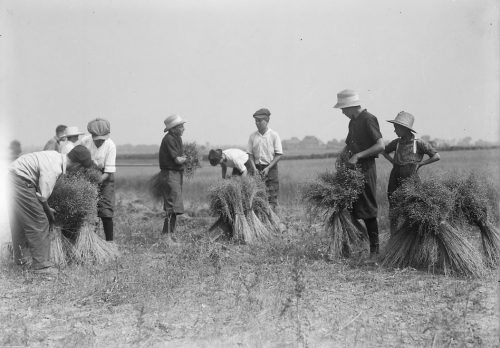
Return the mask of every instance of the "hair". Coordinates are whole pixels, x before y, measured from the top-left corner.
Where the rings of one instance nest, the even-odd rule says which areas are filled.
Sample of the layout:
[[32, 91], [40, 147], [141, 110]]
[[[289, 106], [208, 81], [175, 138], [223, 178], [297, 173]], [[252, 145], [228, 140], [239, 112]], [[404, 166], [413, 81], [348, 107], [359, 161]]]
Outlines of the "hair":
[[208, 156], [209, 161], [212, 166], [216, 166], [220, 161], [222, 158], [222, 150], [220, 149], [211, 149]]
[[55, 130], [56, 134], [59, 134], [65, 131], [67, 127], [66, 125], [58, 125]]

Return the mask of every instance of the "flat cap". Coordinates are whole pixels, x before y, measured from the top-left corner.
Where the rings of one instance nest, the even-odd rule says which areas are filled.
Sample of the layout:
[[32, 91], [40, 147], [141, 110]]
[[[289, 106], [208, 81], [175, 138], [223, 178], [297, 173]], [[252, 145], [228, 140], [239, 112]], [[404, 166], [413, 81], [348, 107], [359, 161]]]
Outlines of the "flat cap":
[[269, 117], [271, 115], [270, 111], [266, 108], [262, 108], [258, 110], [253, 114], [253, 117]]

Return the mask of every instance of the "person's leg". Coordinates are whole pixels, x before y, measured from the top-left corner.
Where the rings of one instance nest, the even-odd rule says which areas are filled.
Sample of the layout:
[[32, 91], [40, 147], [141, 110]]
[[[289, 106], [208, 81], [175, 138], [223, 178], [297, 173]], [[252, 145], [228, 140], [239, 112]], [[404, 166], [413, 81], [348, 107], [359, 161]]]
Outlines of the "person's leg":
[[32, 268], [37, 269], [47, 268], [53, 265], [50, 259], [50, 247], [49, 222], [41, 204], [38, 199], [34, 185], [19, 178], [15, 178], [14, 199], [14, 214], [13, 246], [15, 259], [17, 263], [23, 263], [27, 256], [24, 252], [24, 246], [27, 245], [33, 261]]
[[379, 237], [378, 222], [376, 216], [375, 218], [363, 219], [367, 230], [370, 244], [370, 253], [373, 254], [378, 254], [379, 252]]
[[113, 218], [107, 217], [101, 217], [102, 222], [106, 241], [113, 241]]

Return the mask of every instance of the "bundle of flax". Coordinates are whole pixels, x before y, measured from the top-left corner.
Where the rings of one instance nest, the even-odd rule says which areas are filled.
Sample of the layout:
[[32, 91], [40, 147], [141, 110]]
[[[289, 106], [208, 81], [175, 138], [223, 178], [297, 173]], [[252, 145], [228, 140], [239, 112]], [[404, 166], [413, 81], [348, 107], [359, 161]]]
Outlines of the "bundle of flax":
[[310, 213], [323, 218], [325, 228], [332, 238], [330, 249], [334, 256], [349, 256], [354, 246], [361, 245], [366, 238], [366, 234], [353, 219], [350, 212], [354, 203], [364, 187], [364, 175], [359, 168], [338, 161], [336, 165], [337, 169], [335, 172], [326, 172], [319, 174], [316, 180], [306, 185], [302, 190], [302, 198], [307, 203], [307, 207]]
[[[200, 156], [197, 144], [194, 142], [183, 144], [184, 154], [186, 160], [184, 163], [184, 174], [188, 179], [193, 177], [197, 169], [201, 168]], [[167, 178], [159, 172], [151, 177], [148, 184], [148, 189], [150, 194], [153, 199], [159, 202], [163, 201], [164, 194], [170, 190], [167, 182]]]
[[188, 179], [189, 178], [193, 177], [196, 170], [201, 168], [200, 157], [198, 146], [195, 142], [190, 142], [183, 144], [184, 155], [186, 158], [186, 162], [184, 162], [184, 173]]
[[495, 226], [498, 221], [498, 193], [495, 187], [486, 177], [472, 171], [468, 176], [452, 176], [444, 181], [445, 185], [454, 192], [454, 200], [453, 209], [450, 218], [450, 222], [459, 226], [466, 224], [479, 228], [482, 245], [482, 251], [487, 265], [491, 267], [498, 266], [500, 259], [500, 234], [498, 230]]
[[73, 252], [73, 256], [76, 261], [83, 264], [90, 263], [94, 263], [101, 264], [116, 259], [119, 255], [118, 249], [115, 243], [108, 242], [99, 237], [96, 232], [99, 222], [97, 221], [93, 223], [86, 220], [79, 230], [78, 236], [74, 245]]
[[[210, 188], [209, 192], [210, 210], [213, 216], [219, 217], [216, 224], [228, 224], [232, 230], [232, 239], [239, 241], [243, 241], [250, 244], [259, 242], [269, 239], [274, 232], [279, 224], [268, 203], [264, 184], [258, 178], [250, 177], [234, 177], [230, 179], [221, 180]], [[266, 220], [261, 219], [266, 216]]]
[[448, 275], [468, 276], [477, 277], [484, 273], [484, 269], [480, 254], [458, 229], [452, 226], [447, 220], [454, 203], [454, 193], [445, 186], [439, 179], [431, 178], [424, 182], [417, 179], [408, 179], [391, 196], [394, 216], [398, 217], [398, 228], [391, 236], [386, 246], [383, 264], [390, 267], [402, 268], [407, 267], [435, 269], [441, 270]]
[[[97, 205], [98, 197], [97, 174], [93, 172], [76, 172], [69, 175], [62, 175], [58, 180], [50, 197], [48, 202], [50, 206], [56, 210], [56, 227], [53, 231], [51, 243], [51, 250], [52, 258], [58, 265], [64, 265], [67, 261], [66, 257], [83, 263], [90, 262], [94, 262], [96, 258], [89, 250], [94, 250], [99, 255], [98, 260], [106, 260], [114, 258], [119, 254], [115, 244], [103, 247], [102, 245], [107, 243], [94, 233], [94, 228], [92, 231], [93, 235], [88, 236], [89, 232], [88, 225], [93, 225], [97, 218]], [[82, 240], [91, 240], [84, 243], [82, 248]], [[83, 253], [82, 250], [88, 250]]]

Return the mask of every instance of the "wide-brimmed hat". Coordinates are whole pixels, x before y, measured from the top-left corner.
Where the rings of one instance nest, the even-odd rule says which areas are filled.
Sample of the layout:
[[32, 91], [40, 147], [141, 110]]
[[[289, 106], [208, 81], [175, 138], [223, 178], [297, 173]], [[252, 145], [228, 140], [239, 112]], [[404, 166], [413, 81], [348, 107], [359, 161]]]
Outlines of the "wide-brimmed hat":
[[265, 108], [262, 108], [258, 110], [253, 114], [254, 119], [255, 118], [266, 118], [270, 117], [271, 113], [270, 113], [269, 109]]
[[82, 135], [85, 133], [80, 131], [79, 131], [78, 127], [74, 126], [71, 126], [66, 128], [64, 136], [66, 137], [70, 137], [75, 136]]
[[108, 120], [101, 118], [96, 118], [88, 123], [87, 128], [87, 129], [92, 136], [93, 141], [94, 140], [98, 140], [102, 139], [105, 140], [109, 138], [110, 128], [110, 124]]
[[180, 115], [176, 114], [173, 114], [169, 116], [164, 120], [165, 127], [164, 132], [166, 132], [175, 127], [181, 124], [183, 124], [187, 122], [183, 120]]
[[400, 112], [399, 112], [394, 120], [388, 120], [387, 122], [400, 125], [406, 128], [415, 133], [417, 132], [413, 129], [414, 117], [413, 115], [407, 112], [403, 111], [402, 111]]
[[346, 89], [338, 93], [337, 94], [337, 102], [334, 106], [334, 108], [341, 108], [339, 109], [356, 106], [360, 106], [361, 104], [359, 97], [359, 95], [353, 90]]

